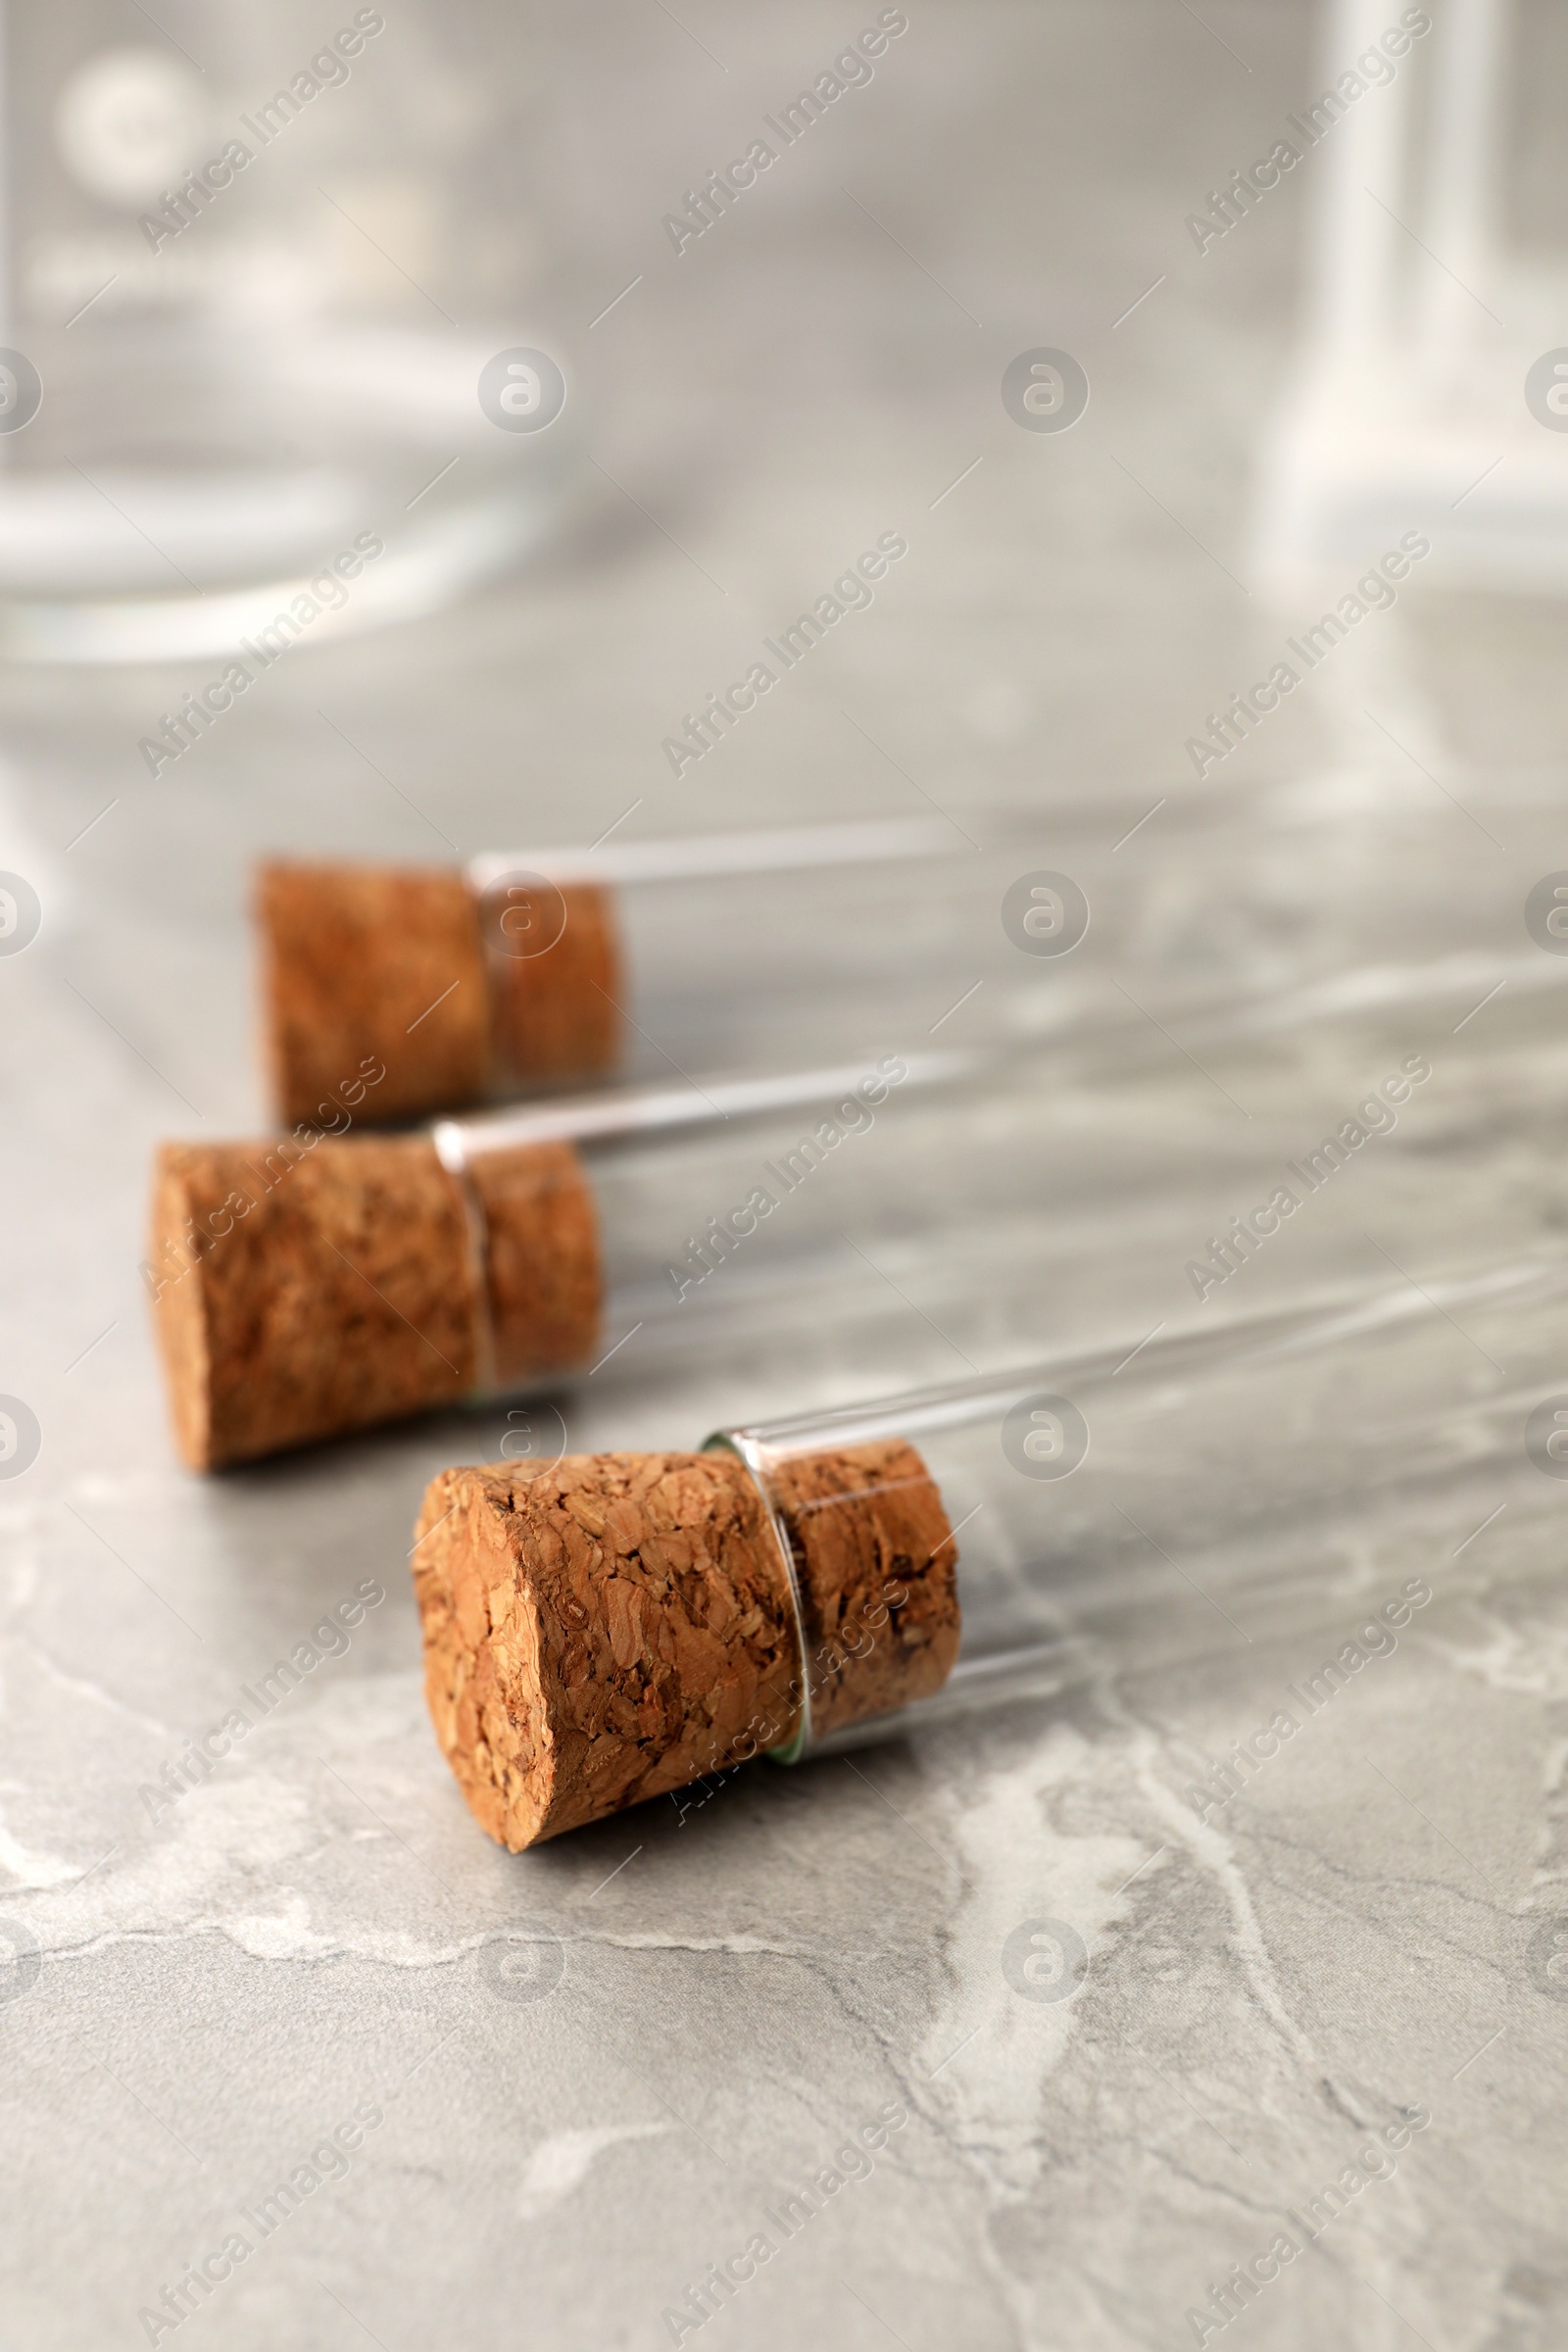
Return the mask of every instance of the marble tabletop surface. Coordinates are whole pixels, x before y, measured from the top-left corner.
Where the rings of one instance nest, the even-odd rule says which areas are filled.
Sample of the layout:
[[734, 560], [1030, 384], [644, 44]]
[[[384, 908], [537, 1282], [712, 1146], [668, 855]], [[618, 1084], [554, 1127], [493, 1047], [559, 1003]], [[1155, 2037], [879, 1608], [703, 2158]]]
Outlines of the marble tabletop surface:
[[[800, 884], [798, 996], [720, 906], [697, 966], [656, 942], [637, 1049], [646, 1072], [778, 1062], [807, 1016], [846, 1055], [982, 1044], [1010, 1004], [1026, 1029], [1102, 1020], [1115, 1041], [888, 1117], [830, 1172], [815, 1219], [676, 1325], [657, 1317], [599, 1381], [543, 1402], [573, 1447], [695, 1445], [718, 1422], [840, 1401], [1373, 1284], [1432, 1289], [1440, 1269], [1560, 1247], [1564, 1054], [1521, 908], [1553, 856], [1564, 708], [1554, 606], [1414, 591], [1199, 796], [1183, 742], [1284, 625], [1248, 575], [1251, 449], [1290, 365], [1305, 221], [1298, 187], [1220, 257], [1194, 252], [1183, 216], [1311, 74], [1306, 7], [923, 0], [877, 74], [754, 199], [678, 261], [659, 228], [671, 198], [858, 27], [823, 0], [755, 14], [545, 8], [547, 214], [571, 253], [573, 357], [595, 404], [593, 486], [571, 538], [457, 611], [294, 655], [226, 733], [152, 781], [134, 745], [195, 672], [12, 670], [0, 677], [0, 865], [37, 887], [43, 929], [0, 969], [5, 1125], [3, 1389], [37, 1415], [38, 1458], [0, 1486], [1, 2342], [33, 2352], [153, 2343], [332, 2352], [706, 2345], [1110, 2352], [1192, 2343], [1546, 2352], [1568, 2340], [1567, 1619], [1557, 1486], [1515, 1446], [1454, 1486], [1371, 1485], [1324, 1544], [1320, 1606], [1285, 1621], [1194, 1610], [1176, 1663], [1108, 1642], [1048, 1700], [788, 1771], [758, 1765], [512, 1858], [468, 1817], [427, 1724], [407, 1552], [423, 1485], [444, 1464], [501, 1452], [506, 1407], [454, 1412], [203, 1482], [174, 1460], [138, 1268], [149, 1154], [160, 1138], [260, 1130], [245, 879], [268, 849], [419, 861], [494, 846], [923, 813], [954, 821], [941, 883]], [[754, 719], [676, 780], [660, 749], [670, 724], [882, 531], [907, 537], [902, 570]], [[1433, 1080], [1290, 1235], [1200, 1303], [1186, 1269], [1213, 1233], [1410, 1053]], [[1224, 1806], [1197, 1806], [1191, 1788], [1363, 1614], [1411, 1577], [1434, 1596], [1387, 1654]], [[628, 1280], [722, 1201], [710, 1137], [610, 1169]], [[1097, 924], [1074, 972], [1012, 956], [995, 880], [1092, 863]], [[218, 1772], [160, 1802], [165, 1767], [356, 1593], [369, 1605]], [[1095, 397], [1072, 434], [1019, 431], [997, 393], [1008, 361], [1035, 345], [1078, 352]], [[1084, 1952], [1069, 1986], [1019, 1972], [1017, 1935], [1065, 1923]], [[1293, 1002], [1250, 1037], [1183, 1025], [1192, 974], [1209, 1005]], [[811, 926], [862, 968], [863, 996], [812, 963]], [[1423, 730], [1416, 767], [1387, 750], [1377, 719]]]

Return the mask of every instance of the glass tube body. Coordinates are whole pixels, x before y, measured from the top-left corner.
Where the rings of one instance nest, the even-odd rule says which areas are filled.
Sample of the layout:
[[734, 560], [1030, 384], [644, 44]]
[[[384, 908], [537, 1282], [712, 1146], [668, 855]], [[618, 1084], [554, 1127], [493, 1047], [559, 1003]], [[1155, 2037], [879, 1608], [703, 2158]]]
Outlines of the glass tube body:
[[[517, 1168], [541, 1152], [557, 1173], [563, 1145], [585, 1195], [600, 1301], [599, 1346], [608, 1349], [634, 1329], [701, 1320], [710, 1332], [715, 1313], [746, 1319], [752, 1311], [747, 1288], [711, 1280], [738, 1255], [765, 1253], [794, 1267], [822, 1249], [843, 1211], [843, 1195], [824, 1170], [873, 1131], [896, 1090], [921, 1095], [1005, 1066], [1001, 1057], [956, 1053], [803, 1071], [760, 1080], [715, 1081], [710, 1086], [633, 1089], [438, 1123], [431, 1131], [438, 1158], [470, 1195], [482, 1258], [489, 1259], [499, 1237], [483, 1208], [486, 1168]], [[549, 1383], [573, 1364], [542, 1362], [521, 1379], [511, 1378], [504, 1349], [493, 1381], [496, 1395]], [[706, 1295], [707, 1315], [689, 1302]]]
[[[1337, 1067], [1248, 1069], [1249, 1123], [1175, 1084], [1077, 1087], [1055, 1051], [969, 1052], [875, 1058], [772, 1078], [606, 1092], [442, 1124], [424, 1136], [168, 1146], [159, 1156], [146, 1276], [177, 1392], [194, 1397], [187, 1459], [208, 1468], [463, 1400], [524, 1399], [590, 1373], [594, 1397], [646, 1396], [650, 1376], [707, 1383], [705, 1418], [739, 1417], [777, 1393], [776, 1363], [787, 1353], [801, 1401], [838, 1402], [883, 1389], [890, 1348], [910, 1379], [1021, 1361], [1122, 1326], [1132, 1335], [1322, 1295], [1387, 1266], [1368, 1231], [1396, 1215], [1405, 1263], [1425, 1272], [1451, 1261], [1455, 1228], [1484, 1229], [1497, 1253], [1556, 1247], [1561, 1077], [1521, 1101], [1447, 1064], [1396, 1104], [1388, 1090], [1350, 1096]], [[509, 1413], [500, 1453], [529, 1450]], [[199, 1298], [200, 1345], [186, 1345]]]
[[1177, 814], [1132, 809], [1117, 840], [1111, 810], [1058, 812], [1046, 832], [972, 814], [973, 840], [939, 818], [855, 824], [477, 857], [465, 869], [282, 864], [264, 869], [261, 895], [271, 1055], [286, 1120], [310, 1119], [368, 1054], [387, 1071], [361, 1115], [381, 1124], [612, 1076], [667, 1082], [673, 1072], [777, 1068], [936, 1037], [943, 1046], [984, 1037], [1052, 1042], [1092, 1068], [1137, 1056], [1170, 1069], [1308, 1028], [1451, 1053], [1451, 1042], [1537, 1046], [1558, 1034], [1568, 954], [1555, 888], [1554, 803], [1508, 802], [1511, 869], [1456, 891], [1452, 844], [1426, 839], [1408, 808], [1378, 806], [1329, 824], [1312, 806], [1242, 809], [1214, 792]]
[[[1485, 1203], [1494, 1248], [1528, 1251], [1548, 1220], [1549, 1188], [1518, 1175], [1504, 1191], [1493, 1175], [1499, 1150], [1528, 1172], [1555, 1137], [1561, 1072], [1553, 1061], [1537, 1093], [1499, 1093], [1482, 1061], [1459, 1060], [1460, 1039], [1439, 1070], [1407, 1077], [1391, 1055], [1376, 1087], [1352, 1094], [1338, 1068], [1281, 1055], [1236, 1079], [1252, 1113], [1244, 1125], [1224, 1099], [1140, 1083], [1083, 1085], [1069, 1057], [1054, 1047], [931, 1052], [754, 1080], [616, 1090], [440, 1123], [432, 1132], [449, 1165], [550, 1142], [573, 1145], [593, 1199], [603, 1286], [603, 1352], [639, 1326], [638, 1346], [605, 1377], [645, 1367], [651, 1345], [663, 1359], [751, 1345], [761, 1319], [818, 1357], [826, 1324], [896, 1311], [928, 1343], [945, 1332], [995, 1361], [1104, 1327], [1121, 1296], [1130, 1318], [1148, 1298], [1146, 1321], [1249, 1308], [1373, 1274], [1381, 1263], [1360, 1227], [1393, 1202], [1425, 1266], [1453, 1259], [1452, 1225]], [[1353, 1109], [1355, 1148], [1339, 1140]]]
[[[1328, 1019], [1405, 1029], [1412, 1014], [1455, 1006], [1434, 1043], [1493, 991], [1486, 1026], [1494, 1039], [1556, 1025], [1568, 968], [1568, 936], [1549, 886], [1559, 853], [1554, 793], [1512, 781], [1492, 804], [1516, 855], [1508, 874], [1456, 888], [1453, 849], [1393, 793], [1351, 812], [1282, 795], [1272, 804], [1213, 790], [1116, 840], [1148, 808], [1064, 805], [1040, 829], [992, 812], [966, 812], [966, 832], [943, 818], [910, 818], [566, 850], [483, 854], [465, 869], [498, 950], [509, 886], [540, 896], [598, 884], [621, 943], [625, 1008], [661, 1045], [676, 1043], [688, 1067], [727, 1063], [740, 1034], [755, 1067], [777, 1037], [776, 1065], [824, 1049], [799, 1024], [820, 1019], [823, 1035], [858, 1042], [942, 1020], [945, 1042], [983, 1032], [1081, 1040], [1093, 1051], [1125, 1032], [1157, 1040], [1149, 1016], [1198, 1023], [1181, 1040], [1196, 1047]], [[669, 1074], [656, 1048], [634, 1030], [625, 1038], [625, 1067], [640, 1074]], [[540, 904], [538, 939], [562, 920], [559, 906]]]
[[[1016, 959], [995, 919], [994, 906], [1006, 879], [997, 858], [974, 858], [952, 826], [935, 816], [616, 845], [591, 853], [544, 853], [517, 860], [562, 892], [564, 910], [580, 904], [574, 892], [594, 884], [616, 944], [616, 1041], [611, 1068], [636, 1079], [667, 1082], [679, 1069], [701, 1071], [775, 1068], [890, 1043], [908, 1029], [911, 1002], [932, 1000], [921, 1033], [984, 971], [995, 987]], [[493, 986], [507, 985], [508, 941], [501, 858], [483, 858], [466, 869], [479, 901]], [[545, 893], [540, 913], [551, 927], [559, 918]]]
[[462, 868], [268, 860], [255, 876], [265, 1035], [278, 1111], [287, 1124], [324, 1118], [355, 1068], [381, 1071], [359, 1115], [381, 1125], [614, 1076], [664, 1083], [689, 1070], [786, 1068], [855, 1051], [884, 1051], [901, 1032], [922, 1035], [1013, 955], [993, 914], [1003, 884], [996, 862], [952, 866], [952, 828], [938, 818], [822, 826], [548, 853], [485, 854]]
[[[789, 1464], [902, 1442], [917, 1450], [952, 1529], [962, 1635], [956, 1662], [940, 1690], [891, 1714], [819, 1733], [808, 1721], [783, 1761], [1054, 1691], [1096, 1670], [1139, 1672], [1317, 1618], [1334, 1597], [1368, 1610], [1368, 1645], [1392, 1644], [1432, 1585], [1394, 1571], [1369, 1593], [1362, 1578], [1371, 1521], [1390, 1511], [1437, 1579], [1505, 1503], [1513, 1544], [1535, 1544], [1543, 1572], [1554, 1571], [1568, 1510], [1568, 1259], [1559, 1258], [1359, 1298], [1335, 1306], [1056, 1361], [835, 1412], [724, 1430], [709, 1441], [748, 1463], [778, 1524]], [[829, 1668], [803, 1659], [807, 1688]]]

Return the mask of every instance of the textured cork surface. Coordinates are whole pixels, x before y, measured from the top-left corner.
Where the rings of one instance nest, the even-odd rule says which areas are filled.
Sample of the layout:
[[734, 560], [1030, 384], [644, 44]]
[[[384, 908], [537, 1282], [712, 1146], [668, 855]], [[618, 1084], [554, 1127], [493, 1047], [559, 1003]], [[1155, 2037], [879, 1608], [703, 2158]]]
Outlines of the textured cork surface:
[[321, 1143], [308, 1152], [289, 1145], [167, 1146], [158, 1155], [149, 1255], [157, 1286], [156, 1310], [176, 1435], [185, 1459], [199, 1469], [248, 1459], [411, 1412], [465, 1394], [475, 1384], [477, 1290], [463, 1200], [427, 1141], [353, 1140]]
[[[439, 1742], [477, 1820], [514, 1851], [788, 1742], [799, 1728], [803, 1683], [799, 1636], [784, 1561], [760, 1491], [739, 1456], [720, 1450], [698, 1454], [605, 1454], [447, 1470], [428, 1487], [412, 1556], [425, 1642], [426, 1693]], [[914, 1449], [898, 1442], [804, 1458], [775, 1487], [800, 1572], [816, 1729], [887, 1712], [939, 1687], [957, 1653], [958, 1616], [953, 1543], [939, 1494]]]
[[467, 1171], [487, 1231], [487, 1291], [494, 1348], [494, 1374], [498, 1387], [514, 1386], [541, 1374], [578, 1370], [591, 1362], [600, 1342], [603, 1288], [598, 1217], [592, 1189], [576, 1152], [564, 1142], [471, 1154]]
[[564, 923], [551, 948], [534, 956], [512, 956], [498, 947], [496, 924], [486, 919], [493, 1007], [496, 1081], [499, 1085], [536, 1083], [547, 1079], [604, 1074], [617, 1066], [622, 1049], [623, 973], [613, 894], [601, 886], [584, 883], [559, 886]]
[[164, 1147], [156, 1164], [148, 1270], [176, 1440], [185, 1461], [201, 1470], [242, 1461], [393, 1419], [470, 1394], [487, 1373], [486, 1315], [507, 1334], [509, 1379], [581, 1363], [598, 1334], [598, 1253], [591, 1194], [575, 1155], [564, 1144], [516, 1148], [488, 1161], [482, 1196], [492, 1221], [487, 1294], [465, 1194], [425, 1139], [354, 1139]]
[[565, 1077], [602, 1075], [616, 1066], [622, 1045], [622, 975], [613, 894], [594, 884], [566, 884], [558, 893], [564, 924], [551, 947], [534, 956], [506, 953], [491, 903], [478, 901], [458, 869], [405, 869], [272, 862], [259, 871], [255, 905], [261, 941], [264, 1044], [280, 1118], [291, 1124], [329, 1117], [346, 1082], [372, 1057], [386, 1072], [358, 1115], [380, 1123], [471, 1104], [498, 1091]]
[[264, 1041], [279, 1116], [290, 1125], [320, 1118], [330, 1124], [328, 1105], [367, 1057], [378, 1058], [387, 1073], [359, 1115], [382, 1121], [473, 1102], [489, 1091], [493, 1058], [489, 983], [475, 902], [458, 871], [270, 863], [257, 876], [256, 914], [262, 942]]
[[742, 1462], [725, 1454], [652, 1453], [567, 1456], [551, 1466], [528, 1461], [445, 1471], [428, 1488], [412, 1557], [425, 1642], [426, 1693], [438, 1740], [475, 1816], [496, 1840], [515, 1851], [755, 1754], [794, 1729], [788, 1690], [797, 1663], [797, 1636], [786, 1575], [761, 1498]]
[[774, 1460], [767, 1463], [764, 1482], [791, 1543], [801, 1599], [814, 1736], [894, 1710], [940, 1688], [956, 1658], [960, 1630], [956, 1548], [941, 1495], [916, 1449], [900, 1439]]

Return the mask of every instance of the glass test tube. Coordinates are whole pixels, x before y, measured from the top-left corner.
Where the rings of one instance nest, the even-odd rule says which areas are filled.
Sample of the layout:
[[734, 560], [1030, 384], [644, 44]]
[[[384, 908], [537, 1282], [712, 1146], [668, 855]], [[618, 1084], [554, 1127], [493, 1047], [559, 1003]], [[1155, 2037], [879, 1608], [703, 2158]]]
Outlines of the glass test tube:
[[[702, 1199], [713, 1207], [697, 1232], [667, 1234], [694, 1283], [793, 1195], [792, 1243], [801, 1250], [819, 1242], [829, 1198], [815, 1172], [875, 1119], [895, 1089], [914, 1092], [978, 1071], [978, 1054], [932, 1054], [700, 1087], [636, 1089], [440, 1124], [428, 1134], [388, 1138], [314, 1135], [270, 1142], [164, 1146], [157, 1160], [146, 1280], [154, 1304], [180, 1450], [193, 1467], [215, 1468], [468, 1397], [519, 1393], [588, 1371], [650, 1314], [646, 1289], [622, 1301], [629, 1255], [601, 1207], [597, 1165], [642, 1144], [668, 1146], [695, 1129], [713, 1139]], [[689, 1227], [692, 1202], [685, 1187], [667, 1208]], [[681, 1307], [680, 1280], [662, 1285], [666, 1316]], [[641, 1185], [619, 1186], [629, 1212]]]
[[[485, 853], [459, 869], [273, 862], [261, 870], [256, 904], [264, 950], [264, 1027], [279, 1113], [289, 1123], [317, 1118], [359, 1067], [379, 1060], [384, 1076], [361, 1115], [379, 1122], [416, 1117], [571, 1079], [606, 1077], [638, 1055], [650, 988], [675, 1015], [684, 1065], [713, 1066], [708, 1043], [738, 1000], [755, 1011], [776, 999], [791, 1011], [786, 1066], [815, 1050], [800, 1036], [805, 998], [829, 991], [837, 1013], [898, 933], [898, 897], [881, 924], [865, 908], [868, 877], [951, 852], [958, 836], [943, 818], [919, 818], [539, 853]], [[809, 908], [778, 887], [782, 878], [816, 870], [825, 894]], [[668, 1074], [671, 1056], [652, 1046], [653, 1069]]]
[[1187, 1336], [1053, 1362], [845, 1410], [719, 1431], [700, 1455], [585, 1455], [445, 1472], [429, 1489], [414, 1555], [437, 1734], [475, 1813], [514, 1848], [760, 1754], [787, 1762], [1046, 1694], [1087, 1675], [1150, 1672], [1355, 1608], [1365, 1620], [1356, 1663], [1393, 1645], [1463, 1550], [1507, 1502], [1511, 1568], [1555, 1577], [1568, 1500], [1568, 1395], [1562, 1394], [1568, 1258], [1556, 1256]]
[[1423, 1029], [1418, 1043], [1533, 1050], [1557, 1036], [1568, 956], [1558, 901], [1556, 794], [1517, 780], [1486, 806], [1511, 856], [1454, 885], [1454, 848], [1422, 808], [1378, 801], [1352, 814], [1300, 794], [1264, 800], [1211, 789], [1188, 807], [1064, 804], [1032, 817], [909, 820], [559, 851], [489, 856], [448, 870], [277, 865], [264, 872], [260, 894], [270, 1054], [285, 1116], [329, 1122], [344, 1080], [368, 1055], [385, 1069], [368, 1116], [406, 1119], [609, 1072], [639, 1078], [837, 1059], [906, 1034], [1050, 1040], [1097, 1056], [1137, 1037], [1173, 1065], [1221, 1040], [1319, 1025], [1364, 1037]]
[[[1459, 1087], [1459, 1118], [1421, 1055], [1351, 1098], [1332, 1069], [1227, 1070], [1253, 1113], [1105, 1082], [1116, 1055], [1102, 1052], [1093, 1088], [1081, 1084], [1074, 1050], [1053, 1044], [897, 1055], [758, 1079], [612, 1090], [440, 1122], [426, 1134], [389, 1139], [307, 1131], [277, 1142], [166, 1146], [160, 1161], [146, 1278], [156, 1303], [182, 1451], [196, 1467], [245, 1459], [461, 1399], [519, 1396], [603, 1368], [605, 1385], [746, 1348], [761, 1316], [790, 1333], [798, 1363], [885, 1319], [890, 1306], [964, 1334], [994, 1363], [1085, 1322], [1102, 1251], [1127, 1257], [1115, 1224], [1138, 1206], [1141, 1264], [1200, 1304], [1217, 1293], [1227, 1311], [1264, 1278], [1243, 1271], [1261, 1252], [1271, 1287], [1343, 1279], [1346, 1220], [1359, 1229], [1365, 1180], [1336, 1171], [1355, 1154], [1381, 1159], [1441, 1257], [1465, 1173], [1509, 1131], [1521, 1166], [1554, 1121], [1556, 1093]], [[1521, 1176], [1491, 1208], [1500, 1247], [1529, 1247], [1548, 1205]], [[1440, 1198], [1424, 1172], [1436, 1151], [1446, 1179]], [[1420, 1113], [1412, 1151], [1400, 1123]]]
[[1463, 1495], [1529, 1458], [1568, 1475], [1568, 1414], [1530, 1424], [1541, 1391], [1562, 1377], [1568, 1260], [1544, 1260], [1418, 1291], [1411, 1287], [1154, 1342], [1128, 1360], [1125, 1347], [829, 1413], [724, 1431], [712, 1440], [746, 1461], [799, 1563], [799, 1506], [790, 1500], [806, 1476], [830, 1487], [818, 1465], [843, 1465], [845, 1493], [812, 1499], [810, 1543], [822, 1549], [839, 1516], [856, 1517], [923, 1479], [942, 1523], [931, 1549], [947, 1570], [961, 1637], [949, 1671], [934, 1687], [875, 1721], [832, 1702], [856, 1629], [802, 1609], [808, 1686], [789, 1758], [1054, 1690], [1093, 1656], [1147, 1670], [1295, 1611], [1313, 1612], [1348, 1531], [1381, 1505], [1463, 1518]]

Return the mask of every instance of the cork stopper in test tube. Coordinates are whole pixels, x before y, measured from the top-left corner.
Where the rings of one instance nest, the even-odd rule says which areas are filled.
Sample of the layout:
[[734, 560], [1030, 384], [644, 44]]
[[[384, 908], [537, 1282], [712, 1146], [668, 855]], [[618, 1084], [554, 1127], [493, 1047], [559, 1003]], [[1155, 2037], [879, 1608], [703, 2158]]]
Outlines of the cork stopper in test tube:
[[[750, 1122], [816, 1117], [816, 1138], [868, 1128], [895, 1084], [906, 1093], [977, 1070], [984, 1057], [960, 1053], [679, 1087], [623, 1089], [441, 1122], [429, 1133], [388, 1138], [302, 1133], [269, 1141], [164, 1145], [156, 1160], [145, 1280], [151, 1296], [177, 1445], [190, 1467], [205, 1471], [331, 1438], [426, 1409], [510, 1393], [585, 1373], [613, 1346], [606, 1325], [666, 1327], [682, 1297], [668, 1282], [633, 1309], [605, 1275], [605, 1244], [626, 1255], [619, 1216], [603, 1212], [606, 1169], [622, 1169], [612, 1196], [625, 1207], [624, 1153], [651, 1147], [634, 1164], [656, 1183], [659, 1147], [697, 1129], [713, 1152], [715, 1188]], [[811, 1212], [797, 1210], [792, 1228], [804, 1249], [815, 1229]]]
[[1566, 1472], [1550, 1451], [1563, 1418], [1562, 1342], [1568, 1252], [1534, 1261], [1348, 1294], [1327, 1304], [1200, 1328], [838, 1410], [719, 1432], [702, 1452], [577, 1455], [448, 1469], [427, 1490], [411, 1558], [423, 1630], [427, 1696], [438, 1741], [476, 1818], [514, 1850], [764, 1754], [783, 1763], [1092, 1685], [1153, 1674], [1286, 1637], [1301, 1658], [1337, 1657], [1329, 1689], [1394, 1648], [1434, 1595], [1433, 1561], [1446, 1563], [1506, 1505], [1510, 1539], [1549, 1590], [1559, 1581]]
[[933, 857], [952, 850], [953, 830], [940, 820], [905, 819], [545, 853], [484, 853], [462, 867], [401, 868], [342, 863], [270, 862], [256, 877], [255, 912], [262, 945], [264, 1048], [279, 1116], [289, 1124], [329, 1118], [346, 1073], [379, 1062], [383, 1074], [361, 1115], [375, 1122], [417, 1117], [572, 1079], [603, 1078], [620, 1065], [632, 998], [646, 977], [627, 967], [624, 915], [629, 896], [682, 883], [698, 887], [691, 919], [701, 922], [702, 887], [720, 895], [741, 877]]
[[497, 1841], [517, 1850], [766, 1751], [796, 1752], [821, 1731], [885, 1714], [939, 1690], [958, 1650], [956, 1552], [939, 1493], [914, 1447], [896, 1440], [818, 1451], [777, 1464], [765, 1485], [735, 1451], [594, 1455], [446, 1471], [429, 1487], [412, 1556], [424, 1636], [427, 1697], [439, 1742], [475, 1817]]

